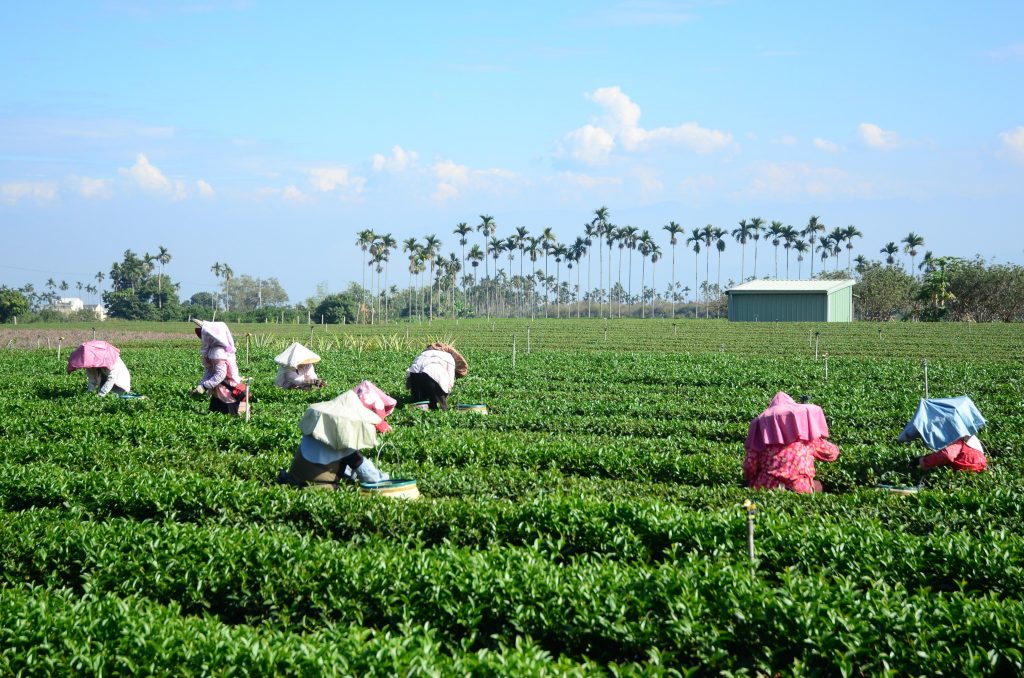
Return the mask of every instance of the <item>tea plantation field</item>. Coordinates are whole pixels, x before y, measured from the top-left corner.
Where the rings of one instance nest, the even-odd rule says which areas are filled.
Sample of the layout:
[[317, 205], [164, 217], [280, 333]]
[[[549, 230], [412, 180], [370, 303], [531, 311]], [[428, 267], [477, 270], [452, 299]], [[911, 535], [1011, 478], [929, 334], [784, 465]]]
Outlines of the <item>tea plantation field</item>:
[[[1024, 669], [1024, 341], [1018, 326], [888, 325], [735, 325], [698, 321], [479, 321], [377, 328], [300, 328], [270, 325], [234, 327], [242, 373], [255, 377], [252, 422], [212, 414], [186, 394], [201, 372], [194, 338], [120, 344], [141, 402], [90, 396], [80, 373], [69, 375], [34, 327], [24, 328], [30, 348], [0, 347], [0, 674], [85, 673], [447, 675], [744, 674], [1020, 674]], [[383, 471], [417, 478], [423, 500], [407, 502], [279, 487], [273, 480], [294, 454], [303, 409], [369, 378], [405, 403], [404, 370], [428, 337], [454, 339], [470, 362], [470, 376], [457, 382], [452, 401], [488, 403], [490, 415], [397, 410], [377, 460]], [[842, 457], [817, 468], [829, 494], [812, 496], [744, 490], [740, 478], [747, 425], [779, 390], [808, 395], [824, 409]], [[931, 396], [970, 395], [990, 422], [980, 435], [989, 452], [990, 471], [976, 476], [941, 470], [924, 477], [907, 465], [924, 448], [895, 443], [924, 390], [921, 358], [927, 358]], [[324, 356], [317, 370], [329, 383], [321, 394], [274, 390], [273, 354], [297, 338]], [[757, 501], [755, 563], [747, 558], [744, 499]], [[914, 496], [892, 495], [875, 485], [920, 483]]]

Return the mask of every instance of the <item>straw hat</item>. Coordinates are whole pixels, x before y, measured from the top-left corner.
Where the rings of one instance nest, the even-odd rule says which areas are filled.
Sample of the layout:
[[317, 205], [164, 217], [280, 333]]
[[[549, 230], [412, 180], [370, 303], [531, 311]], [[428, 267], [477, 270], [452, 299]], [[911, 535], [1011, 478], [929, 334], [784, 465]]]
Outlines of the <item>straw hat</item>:
[[201, 328], [203, 327], [204, 321], [196, 318], [192, 318], [192, 322], [198, 327]]

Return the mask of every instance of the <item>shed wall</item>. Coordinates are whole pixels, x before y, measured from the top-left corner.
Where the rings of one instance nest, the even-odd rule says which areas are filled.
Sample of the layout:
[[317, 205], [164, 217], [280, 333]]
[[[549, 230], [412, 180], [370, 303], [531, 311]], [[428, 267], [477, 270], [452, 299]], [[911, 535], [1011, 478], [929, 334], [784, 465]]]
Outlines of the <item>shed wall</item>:
[[750, 322], [758, 321], [763, 322], [826, 322], [829, 318], [829, 300], [826, 292], [805, 293], [791, 293], [765, 292], [763, 293], [738, 293], [729, 295], [729, 321]]
[[853, 318], [853, 304], [852, 287], [848, 287], [834, 292], [829, 295], [828, 308], [828, 321], [833, 322], [852, 322]]

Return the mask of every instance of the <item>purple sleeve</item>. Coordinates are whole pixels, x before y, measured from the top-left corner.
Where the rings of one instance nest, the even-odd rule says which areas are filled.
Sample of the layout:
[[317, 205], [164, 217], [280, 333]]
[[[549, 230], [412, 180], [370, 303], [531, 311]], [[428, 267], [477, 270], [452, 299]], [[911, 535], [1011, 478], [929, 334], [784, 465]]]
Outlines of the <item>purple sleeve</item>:
[[200, 382], [199, 385], [207, 390], [211, 390], [224, 381], [227, 375], [227, 363], [223, 360], [215, 361], [215, 368], [211, 375]]

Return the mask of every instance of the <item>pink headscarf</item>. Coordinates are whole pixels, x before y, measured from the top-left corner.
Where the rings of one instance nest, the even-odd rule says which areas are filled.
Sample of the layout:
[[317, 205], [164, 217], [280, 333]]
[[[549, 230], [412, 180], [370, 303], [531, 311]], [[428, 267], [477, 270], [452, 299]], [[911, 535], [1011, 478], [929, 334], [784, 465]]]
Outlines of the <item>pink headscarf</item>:
[[236, 351], [233, 337], [228, 327], [224, 322], [216, 321], [205, 321], [202, 325], [201, 333], [202, 345], [200, 352], [204, 358], [214, 360], [227, 359], [227, 354], [234, 355]]
[[747, 450], [761, 451], [772, 445], [788, 445], [796, 441], [811, 442], [829, 435], [828, 427], [821, 407], [813, 404], [797, 404], [787, 393], [779, 392], [774, 396], [769, 407], [750, 423], [745, 444]]
[[376, 426], [378, 432], [383, 433], [390, 431], [391, 427], [384, 419], [393, 411], [397, 403], [395, 399], [391, 397], [370, 381], [365, 380], [351, 390], [357, 395], [364, 406], [379, 416], [381, 420]]

